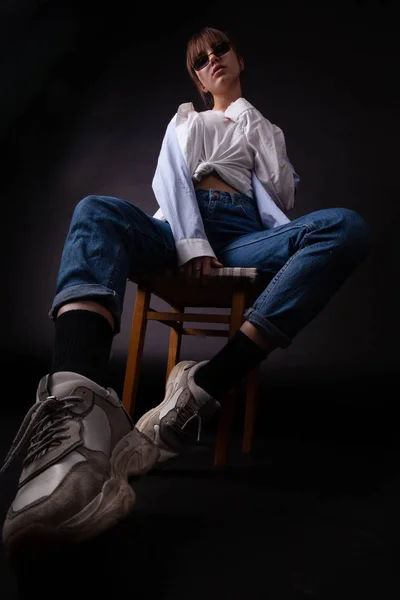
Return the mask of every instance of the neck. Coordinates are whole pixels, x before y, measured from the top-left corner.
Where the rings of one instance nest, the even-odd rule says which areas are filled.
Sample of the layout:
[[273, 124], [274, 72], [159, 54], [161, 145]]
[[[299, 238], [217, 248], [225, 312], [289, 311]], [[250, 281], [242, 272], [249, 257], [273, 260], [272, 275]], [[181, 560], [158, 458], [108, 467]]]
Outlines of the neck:
[[235, 87], [223, 94], [219, 95], [214, 95], [214, 105], [213, 110], [220, 110], [225, 111], [229, 106], [231, 104], [241, 97], [242, 93], [241, 88], [239, 81], [235, 86]]

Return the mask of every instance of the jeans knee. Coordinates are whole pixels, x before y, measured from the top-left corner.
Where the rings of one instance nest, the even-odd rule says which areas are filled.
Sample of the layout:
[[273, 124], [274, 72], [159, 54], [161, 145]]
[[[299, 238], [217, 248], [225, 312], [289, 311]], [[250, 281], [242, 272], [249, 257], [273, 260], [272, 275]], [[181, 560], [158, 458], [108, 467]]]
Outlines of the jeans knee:
[[102, 196], [90, 195], [80, 200], [75, 207], [73, 215], [73, 219], [84, 220], [91, 219], [94, 214], [98, 214], [101, 209], [102, 213], [111, 203], [112, 198]]
[[340, 209], [341, 217], [340, 221], [342, 233], [341, 240], [341, 244], [346, 250], [351, 252], [357, 260], [362, 260], [367, 257], [370, 249], [372, 236], [371, 233], [371, 227], [367, 222], [357, 211], [350, 209]]

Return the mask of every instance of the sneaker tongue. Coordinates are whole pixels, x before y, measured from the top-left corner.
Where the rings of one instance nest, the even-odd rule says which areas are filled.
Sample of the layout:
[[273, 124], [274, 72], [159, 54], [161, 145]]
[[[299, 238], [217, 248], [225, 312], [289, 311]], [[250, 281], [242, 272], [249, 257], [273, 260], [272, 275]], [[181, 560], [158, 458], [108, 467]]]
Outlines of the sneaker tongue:
[[63, 398], [71, 395], [78, 386], [82, 386], [89, 387], [92, 391], [101, 396], [105, 397], [108, 393], [105, 389], [86, 377], [77, 373], [71, 372], [57, 372], [47, 377], [43, 378], [39, 384], [37, 396], [37, 401], [43, 400], [50, 395], [54, 395], [58, 398]]

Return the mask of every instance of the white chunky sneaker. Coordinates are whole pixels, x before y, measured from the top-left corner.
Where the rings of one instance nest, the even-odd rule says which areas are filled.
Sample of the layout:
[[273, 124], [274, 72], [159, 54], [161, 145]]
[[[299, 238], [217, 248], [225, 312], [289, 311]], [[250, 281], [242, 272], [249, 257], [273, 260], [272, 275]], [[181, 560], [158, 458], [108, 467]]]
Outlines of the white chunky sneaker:
[[195, 383], [194, 376], [196, 370], [209, 361], [198, 362], [192, 361], [181, 361], [172, 369], [167, 381], [165, 398], [158, 406], [150, 410], [139, 419], [135, 427], [153, 441], [160, 451], [159, 463], [176, 456], [185, 448], [200, 439], [201, 425], [203, 420], [207, 419], [217, 411], [220, 405], [217, 401]]
[[38, 386], [36, 403], [31, 407], [22, 424], [2, 468], [3, 472], [24, 446], [28, 445], [16, 496], [7, 514], [3, 528], [3, 540], [8, 554], [25, 546], [36, 546], [43, 542], [47, 545], [67, 541], [78, 541], [90, 538], [109, 528], [129, 514], [135, 502], [135, 494], [127, 478], [145, 473], [156, 463], [159, 457], [159, 449], [144, 435], [135, 428], [115, 392], [110, 388], [105, 389], [84, 376], [71, 372], [60, 372], [42, 378]]

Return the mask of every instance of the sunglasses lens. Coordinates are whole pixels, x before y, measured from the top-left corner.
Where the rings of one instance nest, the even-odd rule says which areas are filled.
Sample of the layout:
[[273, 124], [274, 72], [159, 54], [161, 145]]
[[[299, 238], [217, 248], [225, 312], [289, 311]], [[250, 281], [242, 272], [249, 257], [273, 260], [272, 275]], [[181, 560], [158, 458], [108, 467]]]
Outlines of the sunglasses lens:
[[219, 57], [225, 54], [230, 50], [230, 46], [229, 42], [221, 42], [221, 43], [214, 47], [214, 53]]
[[194, 61], [193, 66], [195, 70], [200, 70], [206, 66], [208, 62], [208, 56], [206, 55], [204, 55], [199, 57]]

